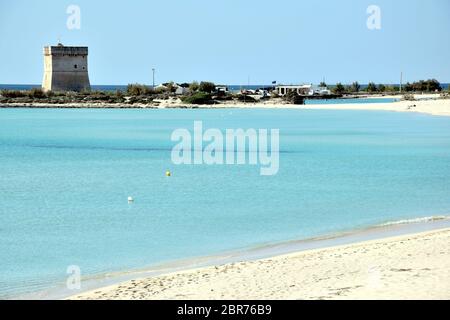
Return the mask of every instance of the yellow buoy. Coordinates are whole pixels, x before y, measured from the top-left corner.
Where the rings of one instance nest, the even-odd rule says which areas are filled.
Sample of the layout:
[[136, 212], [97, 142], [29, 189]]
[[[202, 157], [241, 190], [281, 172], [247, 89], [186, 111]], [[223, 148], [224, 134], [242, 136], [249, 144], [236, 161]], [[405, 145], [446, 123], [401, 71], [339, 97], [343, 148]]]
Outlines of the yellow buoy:
[[171, 176], [171, 172], [170, 171], [166, 171], [166, 176], [169, 177]]

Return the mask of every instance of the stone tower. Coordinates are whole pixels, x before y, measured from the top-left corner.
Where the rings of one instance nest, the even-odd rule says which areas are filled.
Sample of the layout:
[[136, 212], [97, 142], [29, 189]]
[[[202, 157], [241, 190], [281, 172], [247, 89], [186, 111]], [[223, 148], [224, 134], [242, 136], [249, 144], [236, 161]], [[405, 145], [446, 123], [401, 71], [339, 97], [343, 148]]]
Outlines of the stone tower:
[[90, 83], [88, 73], [88, 47], [68, 47], [58, 44], [58, 46], [52, 46], [44, 47], [44, 74], [42, 88], [45, 91], [75, 91], [90, 90]]

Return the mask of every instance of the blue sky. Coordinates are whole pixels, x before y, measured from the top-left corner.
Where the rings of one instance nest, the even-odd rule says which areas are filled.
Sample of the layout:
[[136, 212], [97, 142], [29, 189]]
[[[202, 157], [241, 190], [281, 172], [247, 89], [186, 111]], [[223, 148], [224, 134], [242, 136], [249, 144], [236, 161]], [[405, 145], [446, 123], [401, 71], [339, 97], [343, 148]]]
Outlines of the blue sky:
[[[64, 1], [0, 0], [0, 83], [37, 84], [42, 80], [43, 67], [42, 46], [57, 43], [59, 36], [65, 45], [89, 45], [89, 71], [92, 84], [124, 84], [137, 82], [151, 84], [153, 66], [157, 69], [155, 82], [206, 80], [224, 84], [246, 84], [249, 76], [251, 84], [265, 84], [275, 80], [282, 83], [320, 82], [324, 76], [327, 83], [350, 83], [355, 80], [360, 82], [399, 83], [400, 71], [404, 71], [404, 81], [412, 81], [428, 78], [436, 78], [442, 82], [450, 82], [450, 1], [446, 0], [325, 0], [319, 1], [287, 0], [283, 1], [249, 0], [213, 0], [129, 1], [79, 0]], [[365, 12], [372, 3], [381, 8], [381, 30], [368, 30], [366, 23], [369, 15]], [[70, 4], [78, 5], [81, 10], [81, 29], [69, 30], [65, 24], [69, 16], [66, 11]]]

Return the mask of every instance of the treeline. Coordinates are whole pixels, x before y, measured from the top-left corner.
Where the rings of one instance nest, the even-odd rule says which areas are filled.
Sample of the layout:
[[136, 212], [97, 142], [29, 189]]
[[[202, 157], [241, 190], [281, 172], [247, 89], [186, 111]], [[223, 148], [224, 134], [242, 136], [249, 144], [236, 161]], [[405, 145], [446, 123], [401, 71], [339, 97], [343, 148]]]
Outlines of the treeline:
[[155, 88], [141, 84], [129, 84], [125, 90], [105, 91], [58, 92], [44, 91], [40, 88], [34, 88], [30, 90], [0, 90], [0, 102], [7, 103], [30, 103], [37, 102], [54, 104], [61, 103], [103, 102], [104, 103], [124, 103], [128, 104], [141, 103], [149, 103], [156, 99], [166, 100], [171, 96], [175, 96], [177, 89], [182, 88], [180, 97], [183, 102], [194, 104], [209, 104], [214, 103], [214, 100], [222, 100], [230, 98], [221, 96], [216, 91], [216, 85], [212, 82], [203, 81], [199, 83], [195, 81], [191, 83], [177, 84], [173, 82], [166, 83]]
[[[400, 86], [396, 85], [374, 84], [376, 83], [371, 82], [363, 89], [358, 82], [354, 82], [350, 85], [343, 85], [342, 83], [338, 83], [333, 87], [331, 89], [334, 93], [339, 94], [344, 94], [364, 92], [371, 93], [391, 93], [400, 92]], [[428, 80], [422, 80], [412, 83], [406, 83], [402, 88], [402, 92], [439, 92], [443, 90], [439, 82], [435, 79], [430, 79]], [[321, 85], [324, 86], [323, 82]]]
[[0, 102], [27, 103], [39, 102], [52, 104], [65, 103], [94, 102], [117, 103], [121, 103], [126, 102], [122, 92], [118, 91], [117, 92], [95, 91], [67, 92], [60, 92], [48, 91], [44, 92], [41, 88], [32, 88], [34, 89], [21, 91], [17, 90], [4, 90], [0, 91]]

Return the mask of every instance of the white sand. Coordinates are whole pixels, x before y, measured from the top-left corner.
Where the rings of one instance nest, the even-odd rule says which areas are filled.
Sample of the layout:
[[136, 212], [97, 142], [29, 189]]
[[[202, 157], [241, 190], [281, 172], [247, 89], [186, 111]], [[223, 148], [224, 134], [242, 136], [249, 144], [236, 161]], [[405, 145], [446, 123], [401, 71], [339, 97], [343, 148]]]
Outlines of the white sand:
[[262, 260], [236, 263], [220, 266], [197, 269], [145, 279], [132, 280], [124, 283], [92, 291], [72, 298], [77, 299], [450, 299], [450, 228], [417, 234], [396, 237], [322, 249], [306, 251]]
[[[403, 101], [388, 103], [360, 103], [338, 104], [328, 104], [306, 105], [274, 104], [270, 100], [266, 102], [251, 104], [246, 104], [245, 107], [273, 108], [276, 109], [282, 108], [310, 110], [361, 110], [384, 111], [407, 112], [415, 112], [443, 116], [450, 116], [450, 99], [437, 99], [433, 100]], [[230, 104], [220, 105], [222, 107], [226, 106], [229, 107], [242, 107], [242, 104], [236, 103], [228, 103]]]
[[303, 107], [306, 109], [314, 109], [359, 110], [382, 110], [387, 111], [410, 112], [416, 112], [442, 116], [450, 116], [450, 99], [440, 100], [411, 101], [402, 101], [391, 103], [356, 104], [328, 105], [307, 105]]

